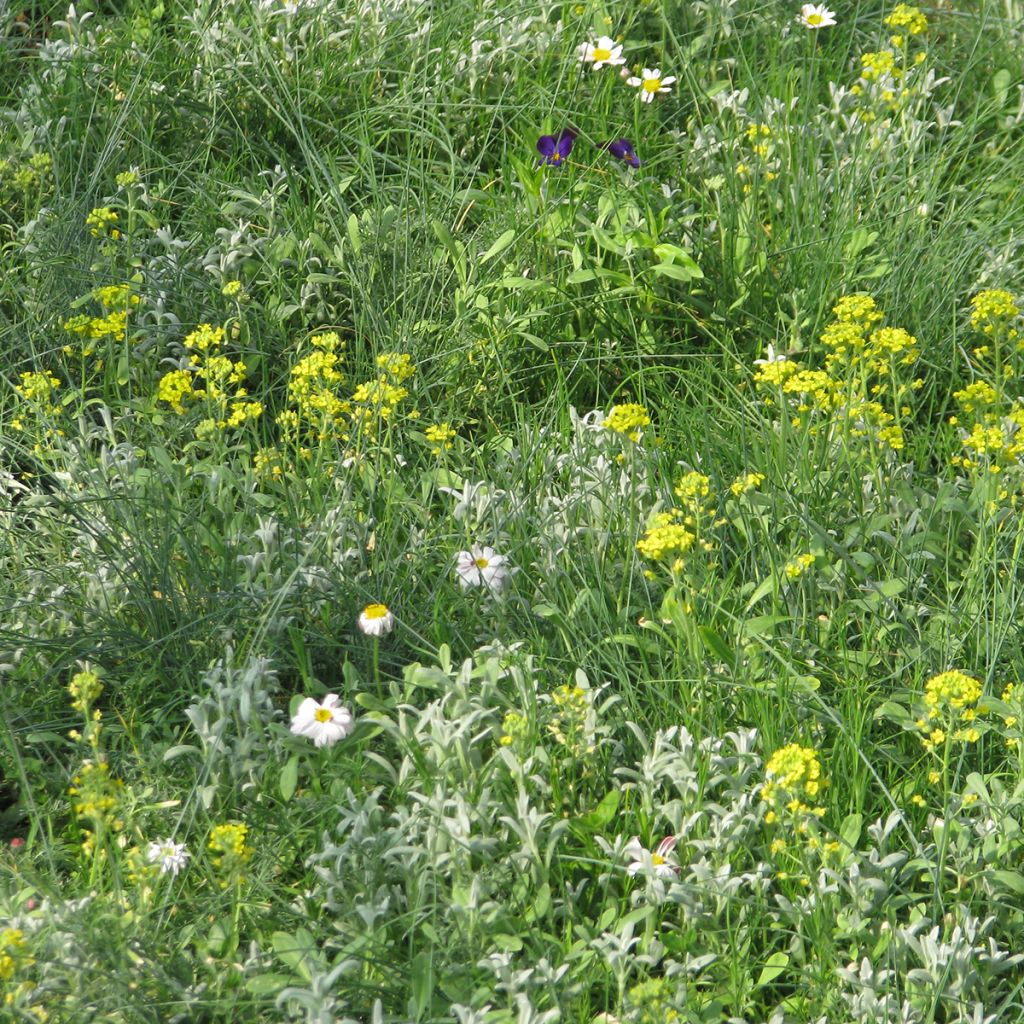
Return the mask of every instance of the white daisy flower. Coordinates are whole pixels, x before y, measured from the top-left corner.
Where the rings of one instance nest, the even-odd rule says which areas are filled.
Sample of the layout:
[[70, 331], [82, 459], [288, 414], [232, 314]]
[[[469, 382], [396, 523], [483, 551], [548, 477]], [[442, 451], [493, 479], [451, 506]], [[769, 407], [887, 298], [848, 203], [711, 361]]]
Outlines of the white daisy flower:
[[291, 722], [291, 732], [311, 739], [316, 747], [330, 746], [349, 735], [353, 731], [354, 723], [352, 714], [346, 709], [340, 706], [340, 698], [336, 695], [328, 693], [320, 703], [308, 697], [303, 700]]
[[676, 76], [661, 77], [661, 70], [644, 68], [641, 77], [631, 77], [627, 79], [626, 85], [640, 88], [640, 99], [645, 102], [652, 102], [655, 94], [671, 92], [669, 87], [676, 81]]
[[797, 19], [801, 25], [809, 29], [816, 30], [836, 24], [835, 13], [829, 10], [822, 4], [804, 4]]
[[784, 362], [788, 359], [785, 354], [777, 353], [770, 342], [767, 347], [765, 358], [755, 359], [753, 365], [760, 366]]
[[621, 55], [623, 48], [621, 44], [616, 45], [610, 37], [602, 36], [595, 45], [587, 42], [580, 45], [579, 50], [580, 62], [591, 62], [595, 71], [600, 69], [607, 65], [612, 66], [618, 66], [625, 63], [625, 59]]
[[673, 877], [678, 873], [679, 864], [671, 854], [677, 843], [676, 836], [668, 836], [663, 839], [653, 851], [648, 851], [641, 843], [638, 837], [633, 837], [623, 850], [624, 855], [632, 859], [626, 870], [631, 877], [640, 872], [651, 873], [658, 877], [666, 878]]
[[146, 856], [148, 861], [153, 864], [159, 863], [161, 873], [176, 876], [186, 865], [191, 856], [184, 843], [177, 843], [168, 838], [160, 841], [152, 842], [148, 845]]
[[393, 615], [386, 605], [379, 603], [367, 605], [358, 618], [357, 623], [361, 631], [370, 636], [379, 637], [388, 635], [394, 628], [395, 620]]
[[460, 551], [457, 556], [456, 572], [462, 589], [474, 586], [485, 586], [497, 593], [503, 589], [509, 576], [505, 557], [495, 553], [494, 549], [488, 546], [484, 547], [473, 545], [470, 551]]

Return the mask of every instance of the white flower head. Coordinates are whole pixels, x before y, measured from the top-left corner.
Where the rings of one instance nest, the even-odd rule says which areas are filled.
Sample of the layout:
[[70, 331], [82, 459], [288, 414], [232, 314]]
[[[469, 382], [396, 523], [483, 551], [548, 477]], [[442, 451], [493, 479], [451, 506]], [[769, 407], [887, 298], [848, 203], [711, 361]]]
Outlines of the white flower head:
[[593, 64], [593, 70], [599, 70], [605, 66], [617, 66], [625, 64], [625, 59], [621, 56], [623, 48], [621, 44], [617, 45], [610, 37], [601, 36], [596, 44], [585, 42], [580, 45], [579, 50], [580, 61], [584, 63], [589, 62]]
[[634, 836], [623, 850], [624, 855], [632, 859], [626, 870], [631, 877], [642, 871], [660, 878], [674, 877], [679, 872], [679, 864], [672, 854], [678, 839], [674, 836], [665, 837], [652, 852], [644, 848], [638, 837]]
[[330, 746], [349, 735], [353, 731], [354, 723], [352, 714], [346, 709], [340, 706], [340, 698], [334, 694], [327, 694], [319, 704], [314, 698], [304, 698], [291, 722], [291, 732], [311, 739], [316, 747]]
[[661, 77], [661, 69], [652, 69], [644, 68], [641, 77], [628, 77], [626, 84], [640, 89], [640, 99], [644, 102], [652, 102], [656, 93], [670, 93], [670, 85], [676, 81], [676, 76]]
[[147, 860], [153, 864], [159, 864], [161, 873], [176, 876], [186, 865], [191, 856], [184, 843], [177, 843], [168, 838], [158, 841], [149, 843], [146, 854]]
[[773, 345], [769, 343], [767, 347], [766, 353], [764, 358], [754, 359], [754, 366], [770, 365], [787, 361], [786, 355], [781, 353], [776, 353]]
[[803, 4], [797, 19], [800, 24], [809, 29], [816, 30], [836, 24], [835, 12], [829, 10], [822, 4]]
[[393, 629], [395, 622], [394, 616], [385, 604], [378, 603], [367, 605], [358, 617], [357, 624], [361, 631], [370, 636], [377, 637], [387, 636]]
[[470, 551], [460, 551], [457, 556], [456, 571], [462, 588], [466, 589], [472, 586], [485, 586], [496, 593], [500, 593], [508, 580], [509, 574], [505, 557], [496, 553], [492, 547], [473, 545]]

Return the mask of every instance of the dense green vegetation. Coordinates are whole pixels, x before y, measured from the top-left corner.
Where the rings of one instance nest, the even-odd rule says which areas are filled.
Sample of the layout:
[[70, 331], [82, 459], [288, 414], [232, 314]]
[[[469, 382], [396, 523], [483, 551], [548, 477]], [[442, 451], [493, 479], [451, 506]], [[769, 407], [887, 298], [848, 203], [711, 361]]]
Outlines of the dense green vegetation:
[[1024, 10], [1018, 0], [916, 8], [864, 0], [834, 11], [773, 0], [647, 0], [641, 3], [371, 0], [131, 0], [0, 13], [0, 1017], [47, 1022], [442, 1021], [477, 1024], [724, 1022], [914, 1024], [1024, 1020], [1024, 655], [1022, 651], [1024, 451]]

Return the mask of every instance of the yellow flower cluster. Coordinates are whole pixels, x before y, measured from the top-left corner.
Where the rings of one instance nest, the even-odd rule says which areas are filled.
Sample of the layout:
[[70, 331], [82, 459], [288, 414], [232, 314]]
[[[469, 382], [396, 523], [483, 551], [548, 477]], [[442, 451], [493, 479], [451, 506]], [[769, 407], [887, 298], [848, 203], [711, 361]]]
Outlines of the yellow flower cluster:
[[663, 561], [674, 555], [676, 559], [672, 567], [674, 572], [682, 567], [681, 557], [691, 549], [697, 540], [696, 535], [678, 521], [679, 511], [658, 513], [648, 527], [643, 538], [637, 542], [636, 547], [642, 556], [652, 561]]
[[[212, 860], [213, 866], [226, 876], [234, 877], [237, 882], [242, 882], [241, 871], [253, 856], [255, 850], [246, 843], [248, 828], [244, 823], [230, 822], [213, 827], [208, 840], [208, 849], [217, 855]], [[228, 880], [222, 880], [221, 884], [222, 888], [227, 886]]]
[[627, 403], [612, 406], [608, 415], [604, 418], [603, 427], [626, 436], [635, 442], [639, 442], [642, 429], [651, 423], [647, 409], [642, 405], [634, 403]]
[[94, 237], [109, 237], [115, 239], [120, 239], [120, 231], [112, 226], [118, 222], [118, 214], [108, 207], [99, 207], [92, 210], [86, 219], [86, 224], [90, 229], [90, 234]]
[[[921, 386], [921, 380], [905, 381], [901, 370], [914, 364], [920, 355], [917, 340], [904, 329], [878, 325], [884, 317], [871, 296], [859, 293], [841, 298], [832, 309], [836, 319], [827, 325], [820, 337], [826, 349], [825, 370], [808, 369], [799, 363], [784, 359], [761, 363], [755, 374], [755, 383], [781, 397], [795, 428], [807, 426], [817, 434], [828, 424], [851, 438], [870, 437], [882, 450], [897, 451], [904, 447], [904, 435], [895, 415], [908, 416], [907, 396]], [[884, 395], [889, 399], [891, 409], [876, 400]]]
[[[61, 387], [61, 381], [49, 371], [27, 371], [20, 374], [20, 383], [13, 388], [23, 401], [22, 407], [11, 420], [11, 429], [18, 431], [25, 431], [25, 416], [29, 415], [38, 420], [47, 420], [60, 415], [61, 407], [58, 403], [57, 393]], [[54, 434], [62, 436], [64, 431], [54, 429], [43, 423], [37, 423], [38, 433], [48, 437]], [[35, 446], [37, 454], [42, 450], [38, 441]]]
[[43, 179], [49, 175], [52, 169], [52, 156], [44, 153], [34, 153], [26, 159], [16, 157], [0, 159], [0, 196], [8, 190], [20, 193], [27, 193], [40, 188], [43, 183]]
[[[859, 79], [851, 88], [852, 94], [866, 97], [859, 109], [860, 119], [866, 124], [876, 121], [879, 107], [883, 112], [896, 113], [909, 102], [915, 93], [911, 73], [916, 65], [922, 64], [927, 56], [922, 50], [910, 57], [909, 40], [924, 33], [927, 28], [927, 19], [918, 9], [900, 3], [885, 20], [887, 27], [897, 30], [888, 40], [892, 48], [861, 54]], [[877, 145], [881, 140], [875, 139]]]
[[22, 929], [8, 927], [0, 931], [0, 980], [7, 982], [12, 980], [17, 972], [31, 965], [34, 961], [27, 953], [28, 946]]
[[984, 422], [991, 422], [995, 415], [994, 408], [1000, 404], [1000, 397], [996, 390], [988, 383], [984, 381], [976, 381], [953, 393], [953, 397], [957, 402], [963, 412]]
[[339, 396], [338, 391], [344, 382], [344, 377], [339, 367], [343, 360], [343, 342], [335, 331], [314, 335], [308, 342], [313, 351], [302, 358], [291, 368], [288, 385], [288, 396], [291, 407], [282, 412], [276, 420], [283, 427], [286, 439], [296, 440], [300, 437], [322, 443], [340, 433], [349, 405]]
[[50, 373], [45, 371], [31, 371], [20, 374], [21, 383], [15, 386], [15, 390], [20, 396], [40, 409], [44, 409], [51, 415], [59, 411], [57, 407], [52, 404], [52, 398], [61, 385], [60, 380]]
[[103, 692], [103, 687], [98, 675], [94, 672], [86, 670], [76, 673], [72, 678], [68, 688], [72, 698], [72, 707], [83, 714], [88, 713], [89, 708]]
[[104, 759], [85, 759], [67, 792], [72, 798], [72, 809], [78, 818], [91, 822], [94, 827], [104, 826], [118, 830], [122, 824], [116, 817], [124, 785], [120, 779], [111, 777], [109, 763]]
[[518, 712], [510, 711], [505, 714], [502, 723], [502, 735], [499, 741], [500, 746], [514, 746], [525, 748], [529, 737], [529, 722], [527, 718]]
[[1009, 292], [999, 289], [988, 289], [980, 292], [972, 299], [970, 320], [971, 326], [987, 334], [1005, 330], [1009, 340], [1013, 341], [1018, 339], [1018, 330], [1009, 326], [1020, 314], [1020, 309]]
[[433, 444], [432, 455], [439, 456], [443, 450], [449, 450], [453, 447], [452, 443], [456, 435], [455, 431], [447, 421], [439, 424], [428, 426], [424, 432], [427, 441]]
[[817, 752], [814, 748], [792, 743], [775, 751], [769, 759], [765, 768], [766, 779], [761, 792], [761, 801], [771, 806], [764, 819], [770, 824], [776, 822], [783, 811], [794, 817], [808, 816], [821, 817], [825, 814], [823, 806], [812, 806], [828, 783], [823, 777]]
[[803, 553], [789, 560], [784, 567], [784, 574], [791, 580], [795, 580], [799, 578], [809, 569], [814, 565], [815, 557], [812, 553]]
[[980, 738], [981, 732], [972, 724], [978, 716], [977, 704], [982, 694], [980, 682], [955, 669], [933, 676], [925, 683], [923, 701], [926, 709], [924, 715], [917, 720], [915, 724], [921, 734], [921, 742], [926, 750], [932, 750], [950, 740], [955, 742], [974, 743]]
[[402, 384], [416, 372], [408, 354], [385, 353], [378, 356], [376, 362], [380, 372], [376, 379], [359, 384], [353, 393], [348, 413], [352, 428], [373, 439], [380, 425], [390, 419], [399, 404], [408, 396], [408, 391]]
[[738, 497], [742, 495], [750, 493], [756, 490], [763, 484], [765, 477], [763, 473], [747, 473], [736, 478], [730, 485], [730, 491], [732, 495]]
[[[97, 302], [105, 311], [102, 316], [91, 316], [87, 314], [78, 314], [65, 320], [62, 325], [66, 332], [77, 335], [87, 341], [95, 341], [107, 338], [125, 338], [130, 310], [139, 305], [140, 299], [129, 283], [96, 288], [80, 301], [90, 298]], [[93, 354], [92, 346], [84, 345], [81, 354], [86, 357]], [[65, 354], [70, 354], [69, 348], [65, 348]]]
[[902, 70], [896, 67], [895, 54], [890, 50], [863, 53], [860, 58], [861, 68], [861, 79], [867, 82], [878, 80], [888, 76], [898, 79], [902, 74]]
[[884, 19], [884, 23], [891, 28], [904, 31], [910, 36], [926, 33], [928, 25], [926, 16], [916, 7], [901, 3]]
[[184, 347], [191, 352], [188, 369], [178, 369], [165, 374], [158, 383], [157, 399], [170, 405], [177, 414], [185, 413], [186, 401], [204, 402], [209, 415], [196, 425], [197, 438], [207, 438], [219, 431], [237, 428], [259, 417], [264, 409], [260, 402], [247, 400], [248, 393], [243, 384], [247, 371], [244, 361], [234, 361], [219, 352], [226, 338], [224, 328], [202, 323], [184, 339]]
[[747, 140], [751, 145], [753, 152], [762, 159], [767, 158], [770, 152], [772, 132], [771, 127], [765, 123], [759, 123], [748, 126], [746, 133]]
[[590, 707], [590, 692], [579, 686], [570, 686], [566, 684], [556, 689], [551, 696], [556, 713], [553, 721], [548, 725], [548, 729], [557, 742], [563, 746], [575, 757], [593, 753], [595, 748], [587, 736], [587, 720]]

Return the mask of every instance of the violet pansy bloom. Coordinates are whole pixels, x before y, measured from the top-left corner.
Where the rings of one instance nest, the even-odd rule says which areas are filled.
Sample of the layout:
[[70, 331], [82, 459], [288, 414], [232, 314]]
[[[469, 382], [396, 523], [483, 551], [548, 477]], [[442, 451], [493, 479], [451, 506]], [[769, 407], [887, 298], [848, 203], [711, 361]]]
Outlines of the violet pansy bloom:
[[542, 157], [542, 163], [554, 166], [559, 166], [567, 159], [572, 149], [576, 134], [572, 129], [564, 129], [558, 136], [544, 135], [539, 138], [536, 145], [538, 151]]
[[635, 152], [632, 142], [625, 138], [621, 138], [598, 144], [600, 148], [605, 149], [612, 155], [617, 158], [622, 160], [630, 166], [636, 168], [640, 167], [641, 163]]

